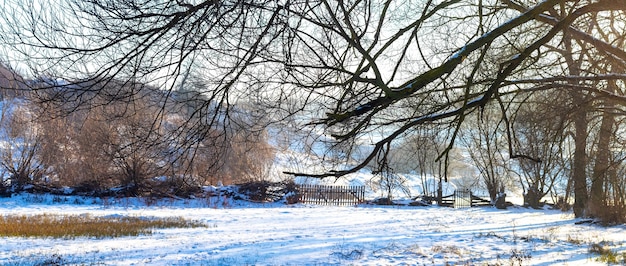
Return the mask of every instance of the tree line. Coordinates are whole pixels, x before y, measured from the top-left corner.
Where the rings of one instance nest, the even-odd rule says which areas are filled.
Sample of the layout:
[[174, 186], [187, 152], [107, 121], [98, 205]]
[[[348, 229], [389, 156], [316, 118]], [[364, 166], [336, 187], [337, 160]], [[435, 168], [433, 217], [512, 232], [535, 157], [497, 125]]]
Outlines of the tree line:
[[[274, 152], [267, 142], [268, 138], [266, 131], [243, 126], [247, 117], [246, 111], [241, 109], [238, 114], [230, 114], [234, 122], [238, 119], [242, 126], [209, 125], [206, 121], [191, 119], [189, 111], [200, 107], [188, 108], [202, 95], [195, 95], [190, 99], [189, 92], [179, 91], [170, 96], [171, 102], [165, 105], [158, 103], [165, 98], [162, 91], [150, 87], [133, 96], [131, 105], [110, 100], [110, 96], [128, 93], [144, 84], [109, 83], [96, 94], [86, 91], [81, 95], [77, 95], [76, 87], [68, 90], [67, 86], [83, 86], [93, 88], [93, 84], [70, 83], [62, 80], [25, 80], [14, 74], [2, 76], [3, 81], [17, 81], [12, 93], [4, 94], [0, 109], [0, 138], [4, 144], [0, 152], [0, 171], [2, 178], [2, 192], [8, 193], [31, 189], [35, 186], [41, 189], [68, 187], [78, 192], [94, 195], [113, 194], [132, 196], [148, 195], [165, 196], [188, 196], [199, 191], [202, 185], [229, 184], [260, 180], [266, 177], [269, 167], [273, 161]], [[37, 86], [55, 86], [55, 90], [48, 90], [44, 93], [62, 94], [67, 98], [81, 97], [89, 107], [66, 112], [65, 108], [74, 108], [72, 100], [65, 104], [38, 101], [42, 95], [33, 95]], [[194, 130], [193, 126], [202, 127], [202, 131]], [[8, 69], [4, 68], [4, 74], [11, 73]], [[193, 138], [203, 138], [194, 142]]]

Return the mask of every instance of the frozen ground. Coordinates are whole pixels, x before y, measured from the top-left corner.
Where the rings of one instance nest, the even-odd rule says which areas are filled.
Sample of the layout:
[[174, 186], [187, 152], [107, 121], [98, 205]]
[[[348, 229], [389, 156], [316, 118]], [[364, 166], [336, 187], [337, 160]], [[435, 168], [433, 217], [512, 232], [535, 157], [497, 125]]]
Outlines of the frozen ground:
[[487, 208], [457, 209], [434, 207], [383, 207], [375, 206], [337, 207], [273, 204], [256, 204], [240, 202], [211, 202], [204, 200], [173, 200], [149, 203], [133, 199], [103, 202], [92, 198], [22, 195], [9, 198], [0, 198], [0, 214], [65, 214], [116, 215], [150, 217], [180, 216], [206, 223], [208, 228], [157, 230], [150, 236], [97, 239], [84, 238], [70, 239], [52, 239], [0, 237], [0, 265], [41, 265], [46, 263], [100, 265], [447, 265], [606, 265], [596, 259], [600, 256], [589, 252], [590, 246], [596, 244], [604, 246], [619, 254], [626, 252], [626, 226], [603, 227], [587, 224], [577, 225], [571, 214], [548, 210], [532, 210], [518, 207], [502, 210]]

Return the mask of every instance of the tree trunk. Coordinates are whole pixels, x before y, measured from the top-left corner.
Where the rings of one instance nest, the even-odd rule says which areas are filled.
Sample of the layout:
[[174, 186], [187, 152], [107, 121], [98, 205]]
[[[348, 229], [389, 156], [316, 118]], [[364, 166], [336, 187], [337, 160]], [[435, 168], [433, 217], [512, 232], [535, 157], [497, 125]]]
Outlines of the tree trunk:
[[527, 192], [524, 196], [524, 204], [528, 206], [535, 209], [539, 209], [540, 207], [544, 207], [540, 203], [540, 201], [543, 196], [538, 187], [538, 184], [531, 184]]
[[[576, 217], [582, 217], [586, 214], [584, 212], [587, 199], [586, 167], [587, 159], [586, 149], [587, 139], [587, 129], [588, 123], [586, 117], [586, 108], [582, 107], [575, 113], [574, 121], [575, 133], [575, 146], [572, 179], [573, 179], [574, 193], [574, 201], [573, 210]], [[574, 94], [578, 94], [580, 92], [574, 92]], [[579, 96], [574, 98], [583, 98]]]
[[[573, 86], [570, 92], [574, 109], [573, 118], [574, 127], [575, 131], [574, 136], [575, 148], [572, 169], [572, 181], [574, 192], [574, 201], [573, 210], [576, 218], [585, 216], [585, 206], [587, 202], [587, 195], [586, 170], [587, 158], [586, 149], [587, 145], [588, 125], [587, 117], [588, 109], [584, 93]], [[570, 75], [576, 76], [580, 75], [580, 67], [581, 61], [574, 58], [572, 50], [572, 44], [571, 37], [566, 30], [563, 40], [566, 52], [564, 56], [568, 69]], [[573, 85], [578, 85], [574, 83]]]
[[442, 204], [443, 193], [442, 188], [442, 178], [441, 175], [438, 183], [437, 196], [437, 202], [440, 207]]
[[591, 186], [587, 208], [587, 215], [593, 217], [600, 217], [606, 204], [606, 196], [604, 192], [604, 188], [610, 165], [610, 147], [613, 131], [613, 125], [615, 122], [614, 116], [611, 112], [612, 104], [607, 101], [604, 106], [606, 111], [603, 114], [599, 133], [597, 151], [591, 181]]

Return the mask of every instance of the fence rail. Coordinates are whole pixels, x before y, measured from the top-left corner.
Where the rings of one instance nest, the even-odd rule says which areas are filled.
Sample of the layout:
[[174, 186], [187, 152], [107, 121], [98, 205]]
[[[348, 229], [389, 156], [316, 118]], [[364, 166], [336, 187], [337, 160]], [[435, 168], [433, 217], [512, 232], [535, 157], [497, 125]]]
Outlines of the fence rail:
[[364, 202], [365, 188], [364, 186], [338, 186], [316, 185], [299, 185], [298, 188], [299, 198], [299, 202], [303, 203], [323, 205], [335, 205], [340, 206], [355, 205]]
[[[441, 206], [457, 208], [479, 207], [486, 206], [492, 206], [491, 202], [475, 195], [469, 190], [454, 190], [456, 191], [452, 194], [442, 197], [441, 202]], [[437, 196], [430, 196], [426, 198], [430, 201], [437, 201]]]

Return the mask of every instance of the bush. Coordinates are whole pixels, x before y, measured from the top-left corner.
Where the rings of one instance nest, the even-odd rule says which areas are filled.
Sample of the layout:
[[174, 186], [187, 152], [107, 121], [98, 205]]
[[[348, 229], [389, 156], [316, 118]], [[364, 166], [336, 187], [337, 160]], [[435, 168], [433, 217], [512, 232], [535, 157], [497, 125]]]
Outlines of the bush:
[[93, 180], [84, 180], [79, 183], [76, 186], [72, 187], [72, 191], [74, 194], [85, 195], [96, 195], [101, 192], [101, 187], [99, 183], [97, 181]]
[[626, 223], [626, 206], [620, 205], [611, 205], [607, 206], [603, 206], [600, 210], [594, 210], [595, 218], [600, 220], [602, 224], [607, 225], [621, 224]]
[[187, 198], [193, 195], [201, 193], [202, 189], [198, 181], [191, 178], [179, 176], [175, 176], [173, 177], [168, 177], [162, 180], [160, 179], [153, 179], [150, 186], [151, 188], [150, 192], [150, 196], [163, 197], [170, 197], [174, 196], [179, 197], [183, 197]]
[[297, 187], [293, 181], [289, 180], [289, 181], [276, 182], [262, 181], [255, 181], [239, 184], [239, 192], [245, 199], [257, 202], [276, 202], [286, 198], [287, 195], [297, 194]]
[[2, 181], [4, 180], [0, 180], [1, 181], [0, 184], [0, 197], [9, 197], [11, 196], [11, 192], [9, 186], [5, 184], [6, 183]]
[[622, 253], [621, 260], [620, 262], [620, 255], [616, 252], [606, 247], [606, 243], [600, 242], [602, 243], [594, 243], [590, 245], [589, 250], [590, 253], [600, 255], [598, 259], [598, 261], [604, 262], [608, 264], [626, 263], [626, 257]]

